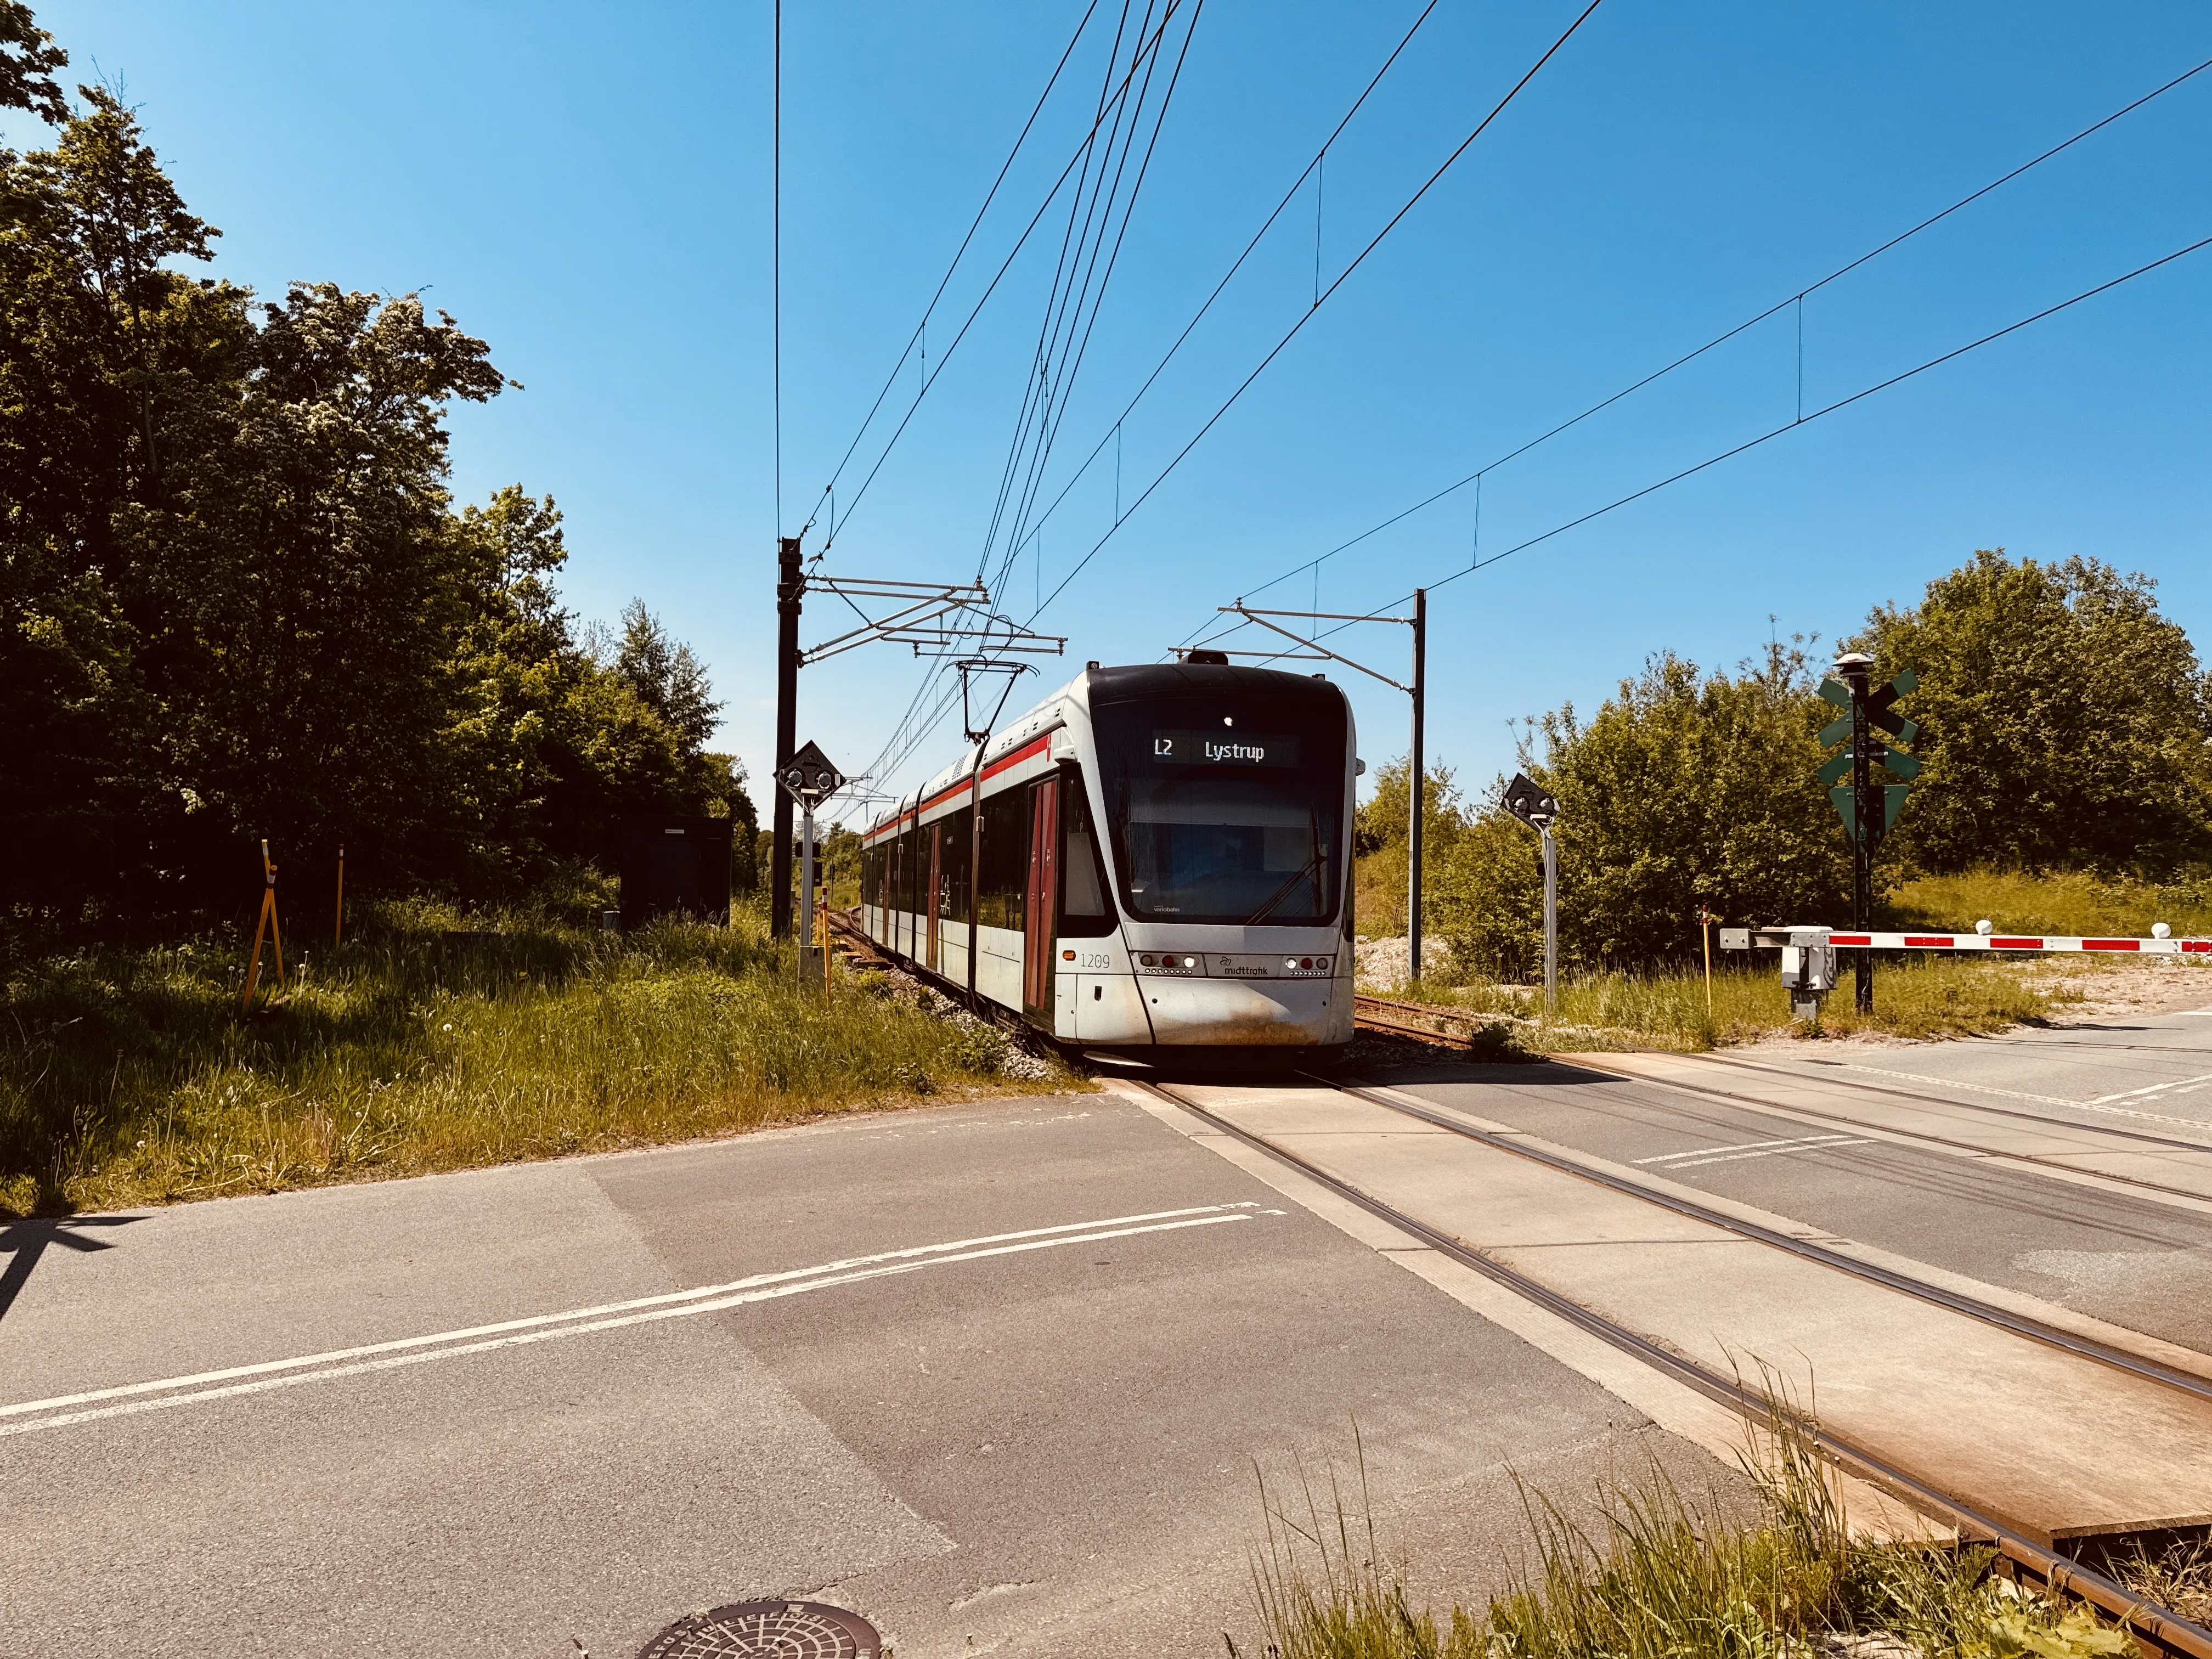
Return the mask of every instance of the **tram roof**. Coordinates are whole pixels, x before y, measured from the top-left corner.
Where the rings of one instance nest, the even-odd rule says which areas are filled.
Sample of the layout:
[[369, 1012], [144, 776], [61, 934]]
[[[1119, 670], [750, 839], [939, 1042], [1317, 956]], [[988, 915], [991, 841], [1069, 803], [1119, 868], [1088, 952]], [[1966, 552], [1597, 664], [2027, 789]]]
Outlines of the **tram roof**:
[[[1098, 702], [1111, 704], [1188, 692], [1263, 692], [1295, 702], [1342, 696], [1341, 690], [1322, 676], [1261, 667], [1178, 662], [1086, 668], [1002, 725], [983, 744], [986, 755], [1062, 702], [1073, 702], [1085, 708]], [[900, 796], [901, 805], [882, 813], [871, 828], [880, 825], [906, 804], [935, 796], [968, 775], [975, 759], [971, 747], [915, 790]]]

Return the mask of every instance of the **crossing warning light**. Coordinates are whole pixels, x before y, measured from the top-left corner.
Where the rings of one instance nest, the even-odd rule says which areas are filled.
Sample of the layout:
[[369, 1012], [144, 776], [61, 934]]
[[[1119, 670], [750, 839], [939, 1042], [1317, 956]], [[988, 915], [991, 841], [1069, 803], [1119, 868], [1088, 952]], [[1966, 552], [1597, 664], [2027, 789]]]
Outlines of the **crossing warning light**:
[[1540, 830], [1557, 821], [1560, 813], [1557, 799], [1522, 774], [1516, 773], [1504, 793], [1504, 804], [1515, 816]]
[[781, 775], [781, 781], [788, 791], [810, 808], [843, 787], [848, 781], [811, 740], [787, 763]]

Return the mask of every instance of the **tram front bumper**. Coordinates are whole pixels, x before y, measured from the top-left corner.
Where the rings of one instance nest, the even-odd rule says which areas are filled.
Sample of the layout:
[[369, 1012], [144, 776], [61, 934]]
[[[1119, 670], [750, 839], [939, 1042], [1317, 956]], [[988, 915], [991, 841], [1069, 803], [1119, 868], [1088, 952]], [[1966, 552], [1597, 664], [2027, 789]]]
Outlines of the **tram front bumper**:
[[1165, 1046], [1303, 1046], [1346, 1044], [1352, 1039], [1354, 1021], [1352, 988], [1349, 979], [1280, 979], [1254, 981], [1143, 975], [1138, 979], [1155, 1043]]

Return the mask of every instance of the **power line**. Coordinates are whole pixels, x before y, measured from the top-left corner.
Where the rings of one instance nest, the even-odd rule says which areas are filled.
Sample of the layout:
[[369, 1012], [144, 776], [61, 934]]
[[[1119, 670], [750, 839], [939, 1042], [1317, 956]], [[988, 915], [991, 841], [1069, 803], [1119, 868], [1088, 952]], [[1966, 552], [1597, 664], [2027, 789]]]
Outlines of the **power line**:
[[[1137, 174], [1125, 195], [1121, 185], [1144, 123], [1160, 45], [1184, 0], [1171, 0], [1148, 40], [1156, 0], [1149, 0], [1136, 32], [1141, 43], [1111, 110], [1112, 121], [1095, 174], [1091, 158], [1103, 118], [1096, 121], [1077, 158], [1082, 164], [1041, 324], [1036, 364], [1025, 380], [1022, 404], [975, 578], [980, 583], [989, 563], [989, 549], [1018, 478], [1024, 480], [1014, 502], [1024, 514], [1034, 498], [1036, 482], [1065, 410], [1066, 391], [1084, 356], [1194, 34], [1204, 0], [1193, 3], [1173, 71], [1155, 113]], [[911, 728], [944, 665], [938, 662], [921, 678], [904, 714], [869, 769], [877, 774], [902, 759], [939, 722], [948, 704], [941, 700], [919, 730]], [[1109, 111], [1105, 88], [1112, 84], [1130, 8], [1126, 0], [1101, 89], [1101, 112]], [[1018, 536], [1009, 541], [1006, 565], [1010, 565], [1021, 544]], [[1140, 64], [1144, 72], [1133, 96], [1124, 96]], [[991, 583], [995, 588], [1006, 574], [1004, 565]], [[1114, 240], [1100, 268], [1109, 228]]]
[[[1282, 197], [1102, 437], [1036, 521], [1040, 526], [1054, 514], [1110, 441], [1118, 444], [1124, 422], [1181, 349], [1272, 228], [1322, 164], [1328, 150], [1343, 132], [1434, 10], [1440, 0], [1430, 1]], [[1126, 515], [1120, 507], [1118, 471], [1115, 524]], [[1315, 306], [1321, 298], [1316, 278]]]
[[[1603, 0], [1591, 0], [1584, 9], [1504, 96], [1429, 177], [1407, 200], [1389, 221], [1346, 265], [1335, 279], [1318, 294], [1309, 310], [1301, 315], [1298, 319], [1261, 362], [1230, 395], [1228, 398], [1219, 406], [1200, 429], [1129, 505], [1116, 520], [1113, 526], [1091, 547], [1082, 558], [1042, 601], [1038, 603], [1024, 623], [1031, 622], [1054, 601], [1060, 594], [1091, 561], [1119, 528], [1159, 486], [1227, 412], [1257, 379], [1319, 310], [1350, 277], [1407, 216], [1426, 195], [1474, 142], [1515, 100], [1535, 76], [1565, 45], [1597, 9]], [[942, 716], [941, 708], [915, 734], [913, 741], [908, 744], [907, 752], [911, 750]], [[1391, 59], [1386, 62], [1383, 71], [1378, 71], [1376, 81], [1379, 82], [1382, 72], [1387, 71], [1389, 64], [1403, 49], [1405, 42], [1401, 41], [1397, 52], [1393, 52]], [[1416, 31], [1433, 8], [1433, 0], [1431, 7], [1423, 12], [1414, 25]], [[1221, 291], [1218, 286], [1214, 296], [1210, 296], [1206, 303], [1210, 306], [1213, 298]], [[923, 693], [919, 688], [916, 696], [916, 707]], [[1364, 102], [1368, 93], [1362, 92], [1360, 102]], [[1413, 31], [1409, 31], [1406, 40], [1410, 41]], [[1370, 82], [1368, 91], [1371, 91], [1375, 82]], [[1279, 215], [1282, 209], [1279, 206], [1275, 212]], [[1222, 286], [1225, 286], [1228, 279], [1224, 277]], [[1355, 112], [1359, 104], [1355, 103], [1353, 109]], [[1241, 265], [1243, 256], [1240, 256], [1238, 262]], [[1269, 223], [1273, 222], [1274, 216], [1271, 215]], [[1232, 266], [1231, 275], [1234, 274], [1236, 267]], [[1338, 131], [1341, 131], [1343, 125], [1340, 124]], [[1099, 452], [1094, 449], [1093, 457]], [[1303, 184], [1304, 174], [1298, 183]], [[1259, 238], [1255, 237], [1255, 246]], [[1186, 337], [1188, 332], [1188, 328], [1185, 331]], [[1345, 119], [1349, 120], [1349, 112]], [[890, 747], [887, 744], [886, 752]], [[871, 771], [878, 769], [872, 767]], [[1156, 368], [1154, 375], [1159, 372]], [[1246, 253], [1250, 252], [1249, 246]], [[1264, 234], [1265, 227], [1261, 234]], [[925, 681], [924, 689], [928, 682]], [[1147, 386], [1152, 383], [1148, 380]]]
[[[1329, 147], [1340, 137], [1433, 12], [1440, 0], [1429, 0], [1310, 159], [1144, 380], [1113, 425], [1038, 519], [1030, 533], [1037, 533], [1110, 441], [1117, 444], [1123, 422], [1151, 389], [1313, 173]], [[927, 696], [936, 672], [934, 667], [920, 681], [908, 707], [868, 772], [878, 775], [911, 753], [942, 719], [950, 702], [941, 702], [918, 728], [912, 726]], [[1006, 565], [1024, 544], [1023, 537], [1012, 539]], [[1117, 472], [1116, 527], [1127, 514], [1119, 507]], [[1004, 568], [992, 578], [994, 588], [1006, 574]], [[1316, 289], [1316, 308], [1322, 297]], [[896, 750], [897, 760], [888, 760]]]
[[[1813, 422], [2179, 260], [2212, 245], [2209, 235], [1972, 341], [1939, 355], [1791, 421], [1786, 422], [1656, 482], [1579, 515], [1492, 556], [1459, 568], [1426, 584], [1431, 592], [1642, 499]], [[1232, 628], [1210, 637], [1216, 640], [1237, 630]], [[1385, 602], [1383, 609], [1405, 601], [1403, 598]]]
[[[1109, 430], [1079, 465], [1071, 479], [1036, 522], [1040, 525], [1050, 517], [1110, 441], [1116, 443], [1117, 464], [1115, 523], [1122, 518], [1119, 498], [1119, 439], [1121, 425], [1190, 337], [1315, 170], [1319, 159], [1346, 128], [1440, 3], [1428, 0], [1419, 14], [1323, 142], [1322, 148], [1299, 173], [1145, 380]], [[878, 775], [921, 708], [935, 674], [934, 668], [919, 682], [908, 707], [875, 762], [866, 769]], [[940, 708], [915, 737], [917, 744], [943, 715]], [[1012, 544], [1017, 551], [1023, 543], [1018, 538]]]
[[1032, 621], [1066, 587], [1134, 512], [1165, 480], [1332, 296], [1560, 49], [1603, 1], [1592, 0], [1545, 52], [1322, 293], [1185, 445], [1131, 504], [1129, 507], [1024, 621]]
[[[1143, 184], [1146, 177], [1202, 11], [1203, 0], [1197, 0], [1170, 80], [1159, 104], [1137, 173], [1127, 198], [1095, 298], [1089, 298], [1087, 316], [1079, 300], [1076, 313], [1082, 318], [1082, 335], [1076, 340], [1073, 319], [1050, 380], [1054, 408], [1042, 416], [1041, 437], [1031, 455], [1000, 577], [1000, 581], [1031, 531], [1030, 514], [1042, 486], [1043, 472], [1069, 408], [1068, 392], [1087, 355], [1106, 289], [1118, 261]], [[1134, 140], [1134, 127], [1116, 169], [1115, 192]], [[1096, 270], [1103, 233], [1091, 251], [1091, 265]], [[1085, 298], [1090, 295], [1090, 272], [1085, 271]], [[1113, 193], [1109, 192], [1108, 217], [1112, 217]], [[1035, 526], [1041, 534], [1042, 518]]]
[[1614, 510], [1809, 423], [2188, 256], [2212, 244], [2210, 235], [1994, 331], [1770, 430], [1662, 480], [1438, 580], [1431, 587], [1443, 586]]
[[[1100, 0], [1091, 0], [1044, 88], [1020, 131], [925, 309], [914, 333], [910, 337], [815, 507], [817, 515], [823, 500], [829, 498], [918, 343], [926, 341], [926, 324], [948, 287], [1040, 114], [1085, 31]], [[806, 528], [812, 526], [815, 515], [811, 515]]]
[[[927, 374], [920, 389], [847, 506], [843, 519], [848, 520], [881, 470], [890, 452], [911, 422], [928, 390], [939, 377], [1006, 275], [1087, 150], [1091, 139], [1088, 134], [1063, 169], [965, 319], [933, 370]], [[1113, 106], [1117, 109], [1138, 70], [1157, 48], [1180, 1], [1175, 0], [1158, 28], [1133, 60], [1130, 70], [1115, 91]], [[1104, 119], [1103, 113], [1091, 131]]]
[[[1048, 367], [1071, 291], [1066, 284], [1072, 252], [1078, 263], [1088, 246], [1117, 141], [1121, 140], [1123, 115], [1128, 115], [1132, 138], [1150, 87], [1150, 69], [1134, 99], [1124, 100], [1117, 109], [1105, 145], [1107, 155], [1092, 177], [1092, 145], [1086, 143], [1080, 177], [1071, 198], [1068, 216], [1040, 322], [1039, 335], [1030, 372], [1024, 376], [1023, 394], [976, 574], [981, 580], [1025, 448], [1030, 416], [1038, 401], [1048, 397], [1054, 374]], [[1099, 94], [1102, 117], [1130, 10], [1130, 0], [1123, 0], [1122, 16]], [[1140, 37], [1152, 15], [1152, 0], [1147, 0], [1146, 15], [1138, 30]], [[1126, 160], [1127, 143], [1120, 145]]]
[[1307, 562], [1246, 591], [1256, 594], [1320, 566], [1327, 561], [1480, 480], [1490, 471], [1495, 471], [1795, 305], [1799, 309], [1799, 410], [1802, 404], [1802, 317], [1804, 299], [2032, 170], [2212, 67], [2209, 58], [1845, 264], [1808, 285], [1495, 459]]

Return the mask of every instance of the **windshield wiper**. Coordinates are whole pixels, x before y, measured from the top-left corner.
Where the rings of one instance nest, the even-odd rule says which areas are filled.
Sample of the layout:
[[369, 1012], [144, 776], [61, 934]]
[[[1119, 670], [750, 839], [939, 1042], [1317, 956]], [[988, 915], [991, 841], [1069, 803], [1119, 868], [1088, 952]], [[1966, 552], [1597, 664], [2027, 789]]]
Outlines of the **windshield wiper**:
[[1258, 922], [1287, 897], [1293, 890], [1323, 862], [1326, 850], [1317, 845], [1312, 856], [1280, 886], [1270, 898], [1240, 925], [1251, 926]]

